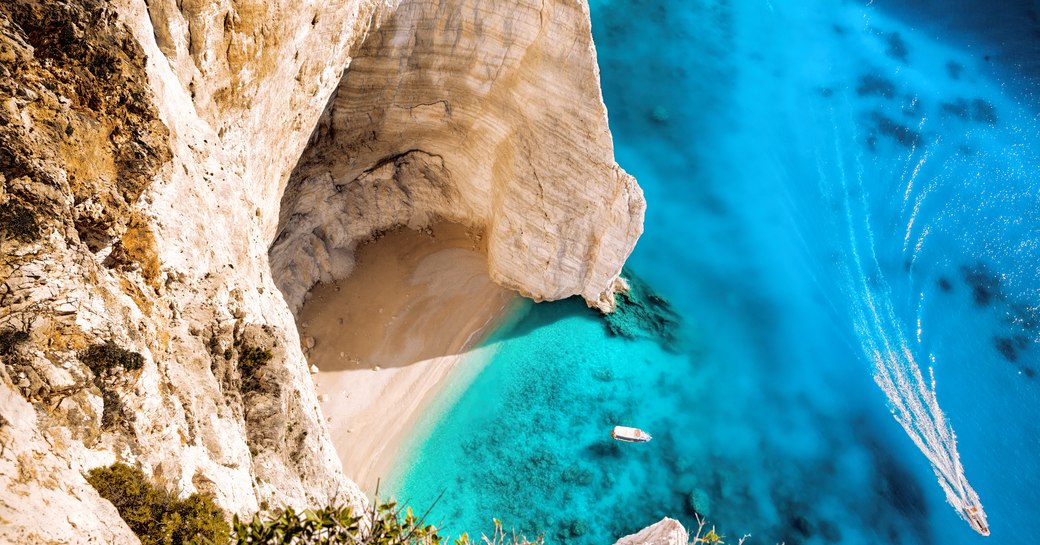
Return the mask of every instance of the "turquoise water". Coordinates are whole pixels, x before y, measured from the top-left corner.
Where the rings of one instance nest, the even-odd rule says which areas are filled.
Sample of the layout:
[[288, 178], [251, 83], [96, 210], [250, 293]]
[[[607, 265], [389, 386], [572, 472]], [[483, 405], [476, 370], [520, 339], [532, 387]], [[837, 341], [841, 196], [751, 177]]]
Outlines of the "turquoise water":
[[[673, 2], [593, 2], [593, 24], [618, 161], [639, 179], [649, 201], [645, 234], [628, 264], [681, 315], [681, 342], [670, 351], [655, 340], [611, 337], [601, 320], [576, 300], [537, 305], [486, 343], [497, 354], [468, 388], [443, 400], [442, 410], [424, 424], [390, 489], [419, 507], [445, 492], [430, 516], [452, 533], [488, 531], [493, 516], [528, 534], [544, 532], [551, 543], [607, 543], [669, 515], [691, 524], [695, 512], [708, 516], [730, 539], [748, 532], [758, 544], [904, 544], [1032, 543], [1040, 533], [1040, 357], [1040, 103], [1037, 98], [1040, 20], [1034, 3], [1008, 3], [999, 9], [980, 2], [877, 2], [730, 0]], [[889, 411], [899, 404], [928, 397], [931, 368], [943, 417], [955, 432], [964, 475], [981, 497], [993, 534], [987, 539], [975, 534], [948, 503], [927, 458]], [[898, 369], [920, 371], [923, 381], [887, 395], [873, 378]], [[639, 426], [655, 435], [648, 445], [618, 444], [607, 437], [615, 423]], [[915, 419], [910, 431], [928, 427]]]

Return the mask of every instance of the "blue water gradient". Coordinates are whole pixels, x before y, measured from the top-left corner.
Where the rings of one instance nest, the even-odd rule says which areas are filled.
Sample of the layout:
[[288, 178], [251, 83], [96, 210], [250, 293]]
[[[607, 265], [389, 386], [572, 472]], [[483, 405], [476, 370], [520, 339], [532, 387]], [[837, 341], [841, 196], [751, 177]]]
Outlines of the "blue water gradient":
[[[747, 532], [755, 544], [904, 544], [1032, 543], [1040, 533], [1040, 186], [1040, 124], [1035, 94], [1036, 74], [1020, 63], [1040, 22], [1026, 17], [979, 16], [980, 2], [945, 3], [947, 11], [926, 3], [746, 0], [593, 1], [594, 30], [618, 161], [639, 179], [649, 201], [645, 233], [629, 265], [674, 305], [683, 318], [681, 348], [673, 354], [652, 341], [610, 338], [601, 320], [578, 301], [536, 305], [486, 343], [497, 355], [463, 392], [452, 391], [421, 427], [388, 486], [399, 497], [424, 506], [446, 491], [430, 515], [450, 533], [487, 531], [492, 516], [529, 534], [545, 532], [549, 542], [604, 544], [668, 515], [690, 523], [695, 512], [708, 516], [731, 541]], [[992, 538], [976, 535], [948, 504], [926, 459], [889, 414], [889, 397], [874, 383], [875, 363], [864, 347], [901, 338], [926, 377], [933, 368], [938, 401], [956, 433], [961, 460], [989, 515]], [[648, 445], [618, 444], [607, 436], [613, 424], [638, 425], [655, 435]], [[1005, 33], [977, 31], [974, 19], [1009, 25]]]

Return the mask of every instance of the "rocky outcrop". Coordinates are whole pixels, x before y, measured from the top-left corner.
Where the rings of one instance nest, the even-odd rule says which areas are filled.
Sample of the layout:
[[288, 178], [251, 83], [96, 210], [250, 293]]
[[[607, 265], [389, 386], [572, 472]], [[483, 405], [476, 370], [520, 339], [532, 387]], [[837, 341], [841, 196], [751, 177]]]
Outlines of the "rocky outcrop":
[[[161, 2], [88, 0], [36, 2], [15, 0], [0, 6], [0, 263], [0, 382], [35, 409], [35, 420], [9, 417], [5, 403], [0, 433], [14, 438], [0, 446], [0, 542], [122, 542], [129, 534], [111, 508], [94, 493], [81, 475], [90, 468], [120, 460], [137, 465], [175, 490], [212, 492], [223, 506], [237, 512], [255, 511], [261, 503], [302, 505], [363, 499], [354, 485], [343, 476], [317, 404], [292, 317], [271, 278], [266, 258], [283, 187], [355, 47], [386, 4], [379, 2]], [[131, 370], [105, 370], [84, 362], [88, 348], [109, 343], [137, 356], [142, 365]], [[259, 366], [243, 366], [244, 356], [259, 350], [272, 355]]]
[[687, 531], [679, 521], [669, 518], [665, 518], [635, 534], [620, 538], [614, 545], [686, 545], [689, 541], [689, 536]]
[[119, 460], [138, 466], [180, 493], [208, 492], [232, 512], [254, 512], [261, 504], [301, 506], [364, 499], [342, 472], [319, 408], [290, 309], [317, 280], [350, 274], [352, 245], [396, 224], [424, 225], [435, 217], [483, 227], [488, 232], [489, 264], [496, 280], [539, 300], [579, 293], [598, 308], [611, 308], [614, 282], [641, 229], [643, 202], [637, 185], [614, 164], [584, 2], [515, 3], [364, 0], [11, 0], [0, 5], [0, 394], [0, 542], [134, 542], [111, 507], [85, 483], [84, 471]]
[[451, 1], [405, 0], [358, 51], [293, 175], [282, 201], [281, 228], [270, 254], [276, 281], [294, 309], [314, 283], [344, 277], [351, 272], [353, 248], [373, 233], [403, 225], [421, 227], [439, 218], [474, 226], [486, 231], [489, 269], [494, 281], [536, 300], [556, 300], [580, 293], [591, 306], [611, 311], [620, 268], [641, 232], [645, 204], [639, 187], [615, 162], [601, 94], [587, 4], [580, 2], [465, 0]]

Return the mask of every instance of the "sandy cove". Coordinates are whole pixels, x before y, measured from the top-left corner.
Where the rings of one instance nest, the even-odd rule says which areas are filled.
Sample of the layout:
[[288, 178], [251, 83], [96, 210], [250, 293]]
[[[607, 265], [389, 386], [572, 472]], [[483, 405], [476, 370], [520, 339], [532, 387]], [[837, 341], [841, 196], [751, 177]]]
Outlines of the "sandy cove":
[[478, 357], [462, 357], [492, 329], [520, 297], [490, 281], [480, 233], [458, 225], [444, 223], [422, 232], [409, 229], [396, 230], [358, 249], [356, 270], [346, 280], [316, 286], [298, 316], [303, 344], [309, 353], [309, 362], [321, 370], [315, 377], [324, 415], [329, 419], [332, 438], [346, 473], [368, 493], [373, 493], [378, 478], [385, 478], [416, 421], [459, 365], [483, 365]]

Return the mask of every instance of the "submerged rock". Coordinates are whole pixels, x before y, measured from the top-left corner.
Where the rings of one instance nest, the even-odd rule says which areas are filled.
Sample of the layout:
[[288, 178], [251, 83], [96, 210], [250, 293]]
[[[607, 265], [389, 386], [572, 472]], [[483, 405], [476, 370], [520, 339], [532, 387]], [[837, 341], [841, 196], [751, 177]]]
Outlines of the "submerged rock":
[[628, 289], [618, 293], [616, 310], [612, 313], [605, 315], [606, 326], [609, 334], [630, 339], [644, 338], [655, 341], [668, 351], [675, 353], [679, 352], [680, 336], [680, 317], [667, 300], [655, 292], [648, 284], [627, 268], [621, 273], [628, 283]]
[[705, 519], [710, 518], [711, 514], [711, 504], [709, 495], [703, 488], [694, 488], [689, 494], [686, 499], [688, 508]]

